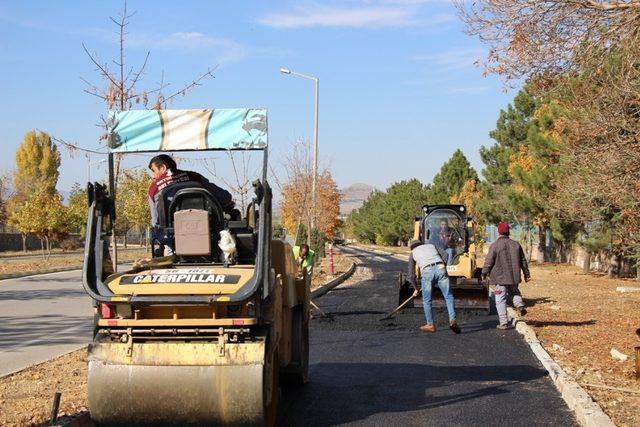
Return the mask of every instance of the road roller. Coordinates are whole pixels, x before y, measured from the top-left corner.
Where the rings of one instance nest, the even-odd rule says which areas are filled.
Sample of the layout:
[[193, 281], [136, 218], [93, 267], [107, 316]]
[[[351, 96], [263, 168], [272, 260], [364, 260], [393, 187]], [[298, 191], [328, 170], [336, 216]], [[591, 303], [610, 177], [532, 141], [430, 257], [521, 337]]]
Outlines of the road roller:
[[[280, 384], [305, 384], [308, 375], [309, 327], [309, 277], [298, 273], [289, 243], [272, 239], [272, 191], [268, 183], [267, 117], [265, 109], [214, 109], [210, 110], [154, 110], [114, 112], [108, 115], [108, 184], [88, 183], [89, 206], [82, 282], [95, 307], [93, 338], [88, 348], [88, 404], [92, 421], [97, 425], [274, 425], [277, 413]], [[253, 183], [253, 196], [245, 212], [225, 213], [219, 202], [205, 186], [197, 182], [181, 182], [161, 190], [157, 198], [157, 220], [150, 257], [121, 272], [117, 267], [117, 248], [112, 243], [116, 234], [114, 156], [130, 153], [151, 153], [195, 150], [203, 152], [251, 150], [262, 152], [262, 174]]]
[[[491, 312], [491, 303], [488, 284], [481, 281], [481, 268], [477, 267], [475, 236], [474, 237], [475, 225], [472, 217], [467, 215], [466, 205], [424, 205], [419, 216], [415, 217], [413, 239], [436, 246], [446, 264], [456, 309], [479, 310], [485, 312]], [[399, 304], [405, 301], [410, 297], [414, 290], [413, 285], [406, 280], [406, 273], [401, 271], [398, 282], [398, 300]], [[435, 287], [432, 296], [432, 304], [435, 308], [444, 306], [444, 299], [439, 289]], [[422, 297], [409, 302], [408, 307], [422, 308]], [[420, 272], [417, 268], [416, 277], [420, 281]]]

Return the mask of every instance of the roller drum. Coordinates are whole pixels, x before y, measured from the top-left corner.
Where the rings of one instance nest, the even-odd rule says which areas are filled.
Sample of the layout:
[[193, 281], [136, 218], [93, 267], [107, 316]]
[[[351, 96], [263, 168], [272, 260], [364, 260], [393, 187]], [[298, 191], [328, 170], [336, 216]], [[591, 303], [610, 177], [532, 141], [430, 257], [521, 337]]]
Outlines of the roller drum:
[[134, 345], [131, 358], [126, 356], [126, 344], [92, 344], [89, 353], [88, 382], [89, 407], [92, 420], [99, 425], [260, 425], [265, 423], [265, 377], [264, 350], [264, 343], [238, 344], [226, 344], [225, 356], [221, 356], [217, 344], [159, 343]]

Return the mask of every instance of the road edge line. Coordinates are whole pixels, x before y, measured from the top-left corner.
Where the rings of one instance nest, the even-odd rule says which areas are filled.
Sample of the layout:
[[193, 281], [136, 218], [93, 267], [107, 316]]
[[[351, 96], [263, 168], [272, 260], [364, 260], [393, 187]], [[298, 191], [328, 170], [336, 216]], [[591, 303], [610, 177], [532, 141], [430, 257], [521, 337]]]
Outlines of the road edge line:
[[357, 265], [354, 261], [351, 266], [348, 270], [337, 277], [326, 283], [318, 287], [311, 291], [310, 296], [312, 299], [321, 297], [327, 293], [338, 285], [342, 283], [350, 277], [355, 272]]
[[560, 365], [554, 360], [544, 348], [538, 338], [535, 330], [524, 321], [519, 319], [514, 309], [509, 306], [508, 310], [510, 317], [514, 319], [516, 331], [521, 335], [530, 348], [534, 355], [540, 362], [548, 373], [554, 384], [560, 393], [567, 406], [574, 412], [576, 419], [581, 426], [586, 427], [615, 427], [615, 425], [609, 416], [605, 413], [597, 402], [593, 400], [585, 390], [571, 376], [567, 375]]

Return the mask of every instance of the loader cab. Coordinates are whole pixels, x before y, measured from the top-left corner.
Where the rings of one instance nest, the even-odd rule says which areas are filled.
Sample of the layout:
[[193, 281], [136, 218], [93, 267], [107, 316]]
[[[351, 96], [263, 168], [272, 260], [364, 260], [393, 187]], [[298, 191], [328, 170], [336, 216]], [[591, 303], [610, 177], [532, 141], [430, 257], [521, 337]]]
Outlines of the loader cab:
[[468, 250], [469, 238], [470, 235], [467, 226], [468, 219], [466, 213], [466, 208], [462, 205], [423, 205], [419, 229], [421, 242], [431, 243], [443, 251], [453, 251], [453, 263], [450, 265], [455, 265], [459, 262], [461, 254], [465, 254]]

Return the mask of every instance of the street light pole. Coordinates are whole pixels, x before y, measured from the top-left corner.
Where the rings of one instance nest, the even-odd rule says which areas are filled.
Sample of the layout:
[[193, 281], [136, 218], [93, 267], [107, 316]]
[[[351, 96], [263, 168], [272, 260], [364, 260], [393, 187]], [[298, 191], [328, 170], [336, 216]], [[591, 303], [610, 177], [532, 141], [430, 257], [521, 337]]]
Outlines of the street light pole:
[[91, 166], [94, 165], [106, 162], [107, 160], [108, 159], [103, 159], [96, 161], [90, 161], [90, 157], [89, 154], [86, 154], [87, 162], [87, 182], [91, 182]]
[[[312, 204], [313, 208], [312, 217], [312, 221], [311, 228], [315, 228], [315, 224], [317, 212], [317, 189], [318, 167], [318, 112], [319, 90], [319, 78], [314, 78], [315, 94], [314, 123], [314, 147], [313, 156], [314, 160], [312, 186]], [[309, 234], [312, 233], [310, 229]]]
[[314, 83], [314, 139], [312, 183], [312, 193], [311, 197], [312, 201], [312, 211], [310, 228], [308, 231], [308, 241], [310, 244], [310, 238], [312, 229], [315, 228], [315, 218], [317, 209], [317, 200], [316, 196], [317, 192], [318, 164], [318, 125], [319, 103], [319, 79], [316, 77], [296, 72], [285, 68], [281, 68], [280, 71], [282, 74], [298, 76], [313, 81]]

